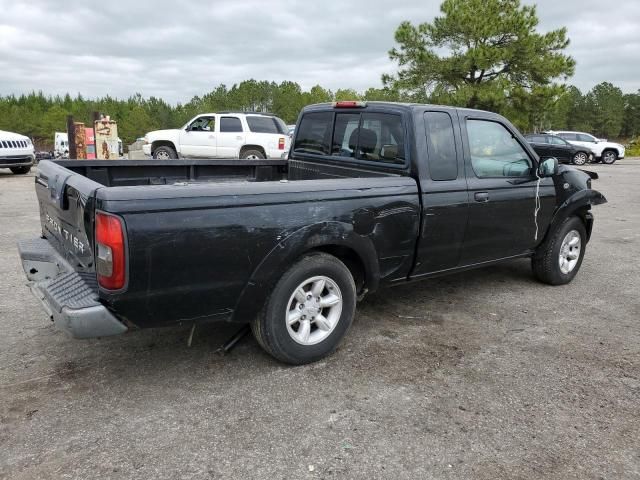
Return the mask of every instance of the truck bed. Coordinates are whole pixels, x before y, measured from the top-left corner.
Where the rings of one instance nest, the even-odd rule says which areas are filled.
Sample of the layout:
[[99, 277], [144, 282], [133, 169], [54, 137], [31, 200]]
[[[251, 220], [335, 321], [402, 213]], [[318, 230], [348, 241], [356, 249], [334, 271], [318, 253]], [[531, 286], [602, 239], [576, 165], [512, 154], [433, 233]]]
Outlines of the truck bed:
[[151, 160], [60, 160], [55, 163], [98, 183], [107, 187], [123, 186], [168, 185], [185, 182], [192, 183], [251, 181], [270, 181], [285, 178], [287, 160], [240, 160], [236, 159], [196, 160], [177, 159], [173, 160]]

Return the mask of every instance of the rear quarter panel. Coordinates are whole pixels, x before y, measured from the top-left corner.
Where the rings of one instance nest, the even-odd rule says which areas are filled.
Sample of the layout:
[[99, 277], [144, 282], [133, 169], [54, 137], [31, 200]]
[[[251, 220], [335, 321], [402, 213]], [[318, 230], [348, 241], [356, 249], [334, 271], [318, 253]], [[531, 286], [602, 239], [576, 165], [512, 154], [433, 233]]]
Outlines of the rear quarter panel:
[[177, 186], [117, 187], [98, 191], [98, 208], [121, 215], [126, 225], [130, 260], [128, 289], [121, 293], [101, 292], [101, 297], [115, 313], [141, 327], [175, 324], [182, 321], [227, 319], [250, 321], [284, 271], [307, 250], [323, 245], [341, 245], [353, 247], [384, 281], [406, 276], [411, 267], [419, 223], [419, 202], [416, 183], [411, 177], [399, 177], [219, 184]]

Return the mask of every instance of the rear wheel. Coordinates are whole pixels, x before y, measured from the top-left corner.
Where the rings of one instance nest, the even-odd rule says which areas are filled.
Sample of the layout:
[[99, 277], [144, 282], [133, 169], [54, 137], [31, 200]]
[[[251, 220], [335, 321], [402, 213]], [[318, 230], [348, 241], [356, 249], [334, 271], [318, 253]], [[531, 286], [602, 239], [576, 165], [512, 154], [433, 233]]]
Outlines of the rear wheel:
[[607, 150], [603, 152], [602, 157], [602, 162], [609, 165], [614, 163], [617, 159], [617, 154], [615, 151], [611, 150]]
[[532, 269], [537, 279], [545, 283], [553, 285], [560, 285], [568, 283], [573, 280], [580, 268], [584, 256], [586, 244], [586, 228], [580, 218], [573, 216], [565, 219], [539, 248], [532, 260]]
[[152, 155], [154, 159], [166, 160], [173, 159], [178, 159], [177, 154], [175, 150], [171, 147], [167, 146], [161, 146], [156, 148]]
[[253, 149], [246, 149], [248, 150], [243, 150], [240, 155], [241, 160], [242, 159], [253, 160], [265, 159], [265, 155], [259, 150]]
[[259, 343], [264, 349], [278, 360], [291, 364], [305, 364], [319, 360], [334, 351], [351, 325], [355, 311], [356, 299], [356, 287], [351, 273], [341, 261], [330, 255], [318, 252], [306, 255], [291, 267], [279, 280], [261, 313], [252, 323], [252, 330]]
[[586, 164], [588, 160], [588, 155], [584, 152], [579, 152], [574, 155], [574, 156], [572, 160], [575, 165], [579, 165], [580, 166]]
[[11, 167], [10, 169], [13, 174], [24, 174], [28, 173], [31, 169], [31, 167], [29, 166], [21, 166], [19, 167]]

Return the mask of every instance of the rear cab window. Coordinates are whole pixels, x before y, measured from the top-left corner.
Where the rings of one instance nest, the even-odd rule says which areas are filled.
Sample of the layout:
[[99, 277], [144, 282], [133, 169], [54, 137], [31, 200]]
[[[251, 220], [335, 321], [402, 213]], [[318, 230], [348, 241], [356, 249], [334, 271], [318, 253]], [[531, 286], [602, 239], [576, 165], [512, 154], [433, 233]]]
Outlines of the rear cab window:
[[401, 114], [380, 112], [340, 111], [327, 111], [325, 112], [310, 112], [303, 115], [296, 135], [293, 149], [293, 153], [330, 155], [333, 161], [377, 163], [404, 166], [405, 162], [404, 145], [404, 128]]

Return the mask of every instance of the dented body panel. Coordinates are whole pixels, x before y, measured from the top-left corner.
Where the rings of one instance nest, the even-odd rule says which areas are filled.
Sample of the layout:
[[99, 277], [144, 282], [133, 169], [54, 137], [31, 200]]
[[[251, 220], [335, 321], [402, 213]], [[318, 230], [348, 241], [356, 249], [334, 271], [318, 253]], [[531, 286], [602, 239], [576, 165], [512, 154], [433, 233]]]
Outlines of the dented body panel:
[[[491, 113], [445, 107], [371, 102], [365, 112], [394, 114], [402, 123], [403, 151], [393, 163], [341, 157], [345, 145], [333, 155], [292, 150], [288, 161], [259, 160], [83, 161], [41, 162], [36, 182], [43, 234], [55, 251], [47, 257], [59, 257], [84, 278], [95, 276], [95, 213], [101, 211], [120, 218], [125, 234], [127, 286], [115, 292], [94, 286], [84, 289], [124, 326], [141, 328], [217, 320], [249, 322], [258, 314], [281, 275], [306, 252], [320, 250], [339, 257], [352, 272], [360, 295], [384, 287], [533, 254], [557, 224], [568, 215], [580, 215], [590, 233], [592, 223], [591, 206], [607, 201], [591, 187], [592, 175], [561, 165], [555, 175], [537, 180], [539, 158], [520, 134], [506, 119]], [[479, 178], [474, 173], [465, 123], [470, 118], [500, 123], [521, 145], [533, 166], [530, 173], [519, 177]], [[446, 113], [452, 122], [453, 158], [456, 174], [442, 181], [434, 174], [435, 148], [427, 142], [428, 112]], [[306, 107], [302, 114], [330, 112], [336, 120], [338, 113], [365, 111], [356, 109], [338, 110], [330, 105]], [[41, 255], [24, 246], [23, 265], [32, 265]], [[536, 195], [541, 206], [536, 213]], [[44, 265], [43, 271], [57, 271]]]

